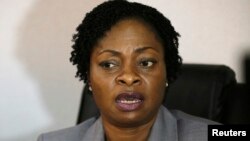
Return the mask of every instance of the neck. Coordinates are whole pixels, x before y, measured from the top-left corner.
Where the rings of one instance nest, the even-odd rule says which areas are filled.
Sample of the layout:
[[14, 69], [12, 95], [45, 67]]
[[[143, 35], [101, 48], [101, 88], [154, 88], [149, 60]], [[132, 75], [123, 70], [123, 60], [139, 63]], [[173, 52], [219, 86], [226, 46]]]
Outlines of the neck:
[[135, 127], [126, 127], [116, 126], [107, 122], [106, 123], [103, 119], [103, 124], [105, 132], [106, 137], [106, 141], [141, 141], [147, 141], [148, 138], [150, 133], [151, 127], [152, 127], [155, 120], [155, 118], [149, 122], [139, 126]]

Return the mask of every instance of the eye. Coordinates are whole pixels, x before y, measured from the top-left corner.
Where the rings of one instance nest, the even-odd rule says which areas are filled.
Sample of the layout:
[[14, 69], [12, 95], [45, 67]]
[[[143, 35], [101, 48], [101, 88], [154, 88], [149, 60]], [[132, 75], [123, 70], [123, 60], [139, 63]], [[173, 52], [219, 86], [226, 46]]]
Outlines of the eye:
[[102, 68], [107, 69], [111, 69], [119, 65], [115, 62], [113, 61], [104, 61], [99, 64]]
[[152, 59], [142, 59], [139, 64], [141, 66], [144, 68], [149, 68], [153, 66], [156, 62], [156, 60]]

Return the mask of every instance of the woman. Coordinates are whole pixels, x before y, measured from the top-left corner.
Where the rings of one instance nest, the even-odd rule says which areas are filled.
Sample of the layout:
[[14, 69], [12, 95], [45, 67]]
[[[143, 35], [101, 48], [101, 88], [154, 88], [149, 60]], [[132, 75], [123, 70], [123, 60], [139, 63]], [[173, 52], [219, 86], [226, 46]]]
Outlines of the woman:
[[175, 80], [179, 68], [181, 64], [181, 59], [178, 53], [178, 38], [179, 34], [175, 31], [169, 20], [155, 9], [141, 4], [118, 0], [105, 2], [98, 6], [88, 13], [82, 23], [78, 26], [77, 31], [73, 38], [74, 43], [73, 48], [72, 55], [70, 59], [73, 64], [77, 66], [77, 76], [89, 86], [89, 90], [92, 91], [94, 99], [100, 111], [100, 117], [95, 117], [90, 119], [75, 127], [49, 133], [40, 136], [39, 141], [132, 141], [162, 141], [166, 140], [173, 141], [179, 140], [194, 141], [200, 141], [207, 140], [207, 124], [212, 122], [197, 118], [177, 111], [171, 112], [161, 105], [164, 97], [165, 88]]

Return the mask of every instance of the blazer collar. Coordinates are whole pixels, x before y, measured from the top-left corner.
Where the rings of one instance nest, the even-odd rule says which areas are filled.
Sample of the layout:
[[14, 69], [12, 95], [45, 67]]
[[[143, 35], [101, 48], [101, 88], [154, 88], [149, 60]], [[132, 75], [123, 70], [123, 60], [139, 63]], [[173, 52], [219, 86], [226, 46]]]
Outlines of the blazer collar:
[[[161, 106], [158, 113], [156, 120], [151, 130], [150, 136], [148, 141], [164, 141], [162, 140], [176, 141], [178, 140], [177, 129], [177, 121], [175, 117], [163, 106]], [[83, 140], [81, 141], [105, 141], [104, 132], [102, 122], [100, 116], [94, 123], [87, 131], [83, 137]]]

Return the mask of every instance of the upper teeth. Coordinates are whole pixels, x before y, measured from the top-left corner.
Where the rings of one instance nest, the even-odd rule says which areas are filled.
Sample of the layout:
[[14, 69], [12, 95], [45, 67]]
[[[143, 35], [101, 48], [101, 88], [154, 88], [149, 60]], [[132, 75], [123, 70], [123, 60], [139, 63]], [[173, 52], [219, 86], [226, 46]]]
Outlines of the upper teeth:
[[140, 102], [142, 100], [122, 100], [119, 102], [126, 104], [131, 104]]

